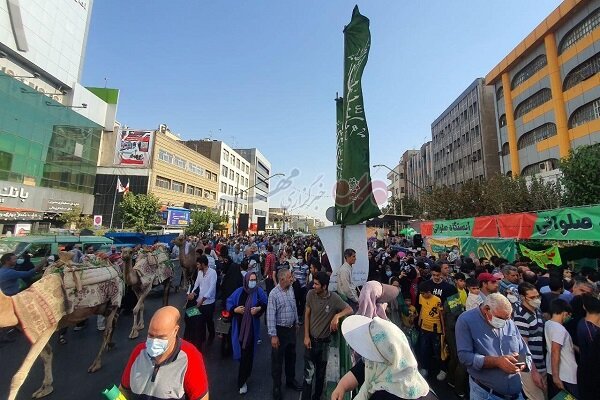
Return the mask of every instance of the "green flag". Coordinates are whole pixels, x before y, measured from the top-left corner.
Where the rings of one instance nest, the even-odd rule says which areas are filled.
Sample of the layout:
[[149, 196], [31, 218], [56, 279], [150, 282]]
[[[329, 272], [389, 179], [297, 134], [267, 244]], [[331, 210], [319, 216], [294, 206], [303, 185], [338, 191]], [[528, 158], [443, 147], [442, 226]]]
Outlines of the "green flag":
[[339, 97], [335, 99], [336, 103], [336, 155], [337, 159], [336, 166], [336, 182], [341, 180], [342, 171], [343, 167], [341, 161], [344, 159], [340, 156], [343, 148], [343, 128], [342, 130], [343, 122], [343, 98]]
[[369, 134], [364, 109], [361, 80], [364, 69], [367, 62], [370, 45], [369, 19], [360, 14], [357, 6], [354, 7], [351, 22], [344, 28], [344, 91], [342, 109], [342, 131], [338, 141], [337, 165], [342, 167], [337, 176], [336, 193], [336, 223], [347, 225], [357, 224], [381, 214], [373, 195], [370, 173], [369, 146]]
[[519, 244], [520, 249], [522, 255], [530, 259], [542, 268], [547, 269], [547, 265], [550, 264], [561, 266], [562, 262], [558, 246], [553, 246], [547, 249], [539, 251], [535, 251], [528, 248], [522, 244]]

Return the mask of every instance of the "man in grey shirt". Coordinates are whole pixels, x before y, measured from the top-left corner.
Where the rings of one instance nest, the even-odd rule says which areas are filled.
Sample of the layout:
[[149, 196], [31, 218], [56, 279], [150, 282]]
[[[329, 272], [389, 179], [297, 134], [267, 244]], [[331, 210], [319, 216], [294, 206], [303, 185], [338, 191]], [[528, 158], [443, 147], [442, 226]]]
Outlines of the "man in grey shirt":
[[472, 309], [461, 314], [456, 323], [456, 331], [461, 333], [456, 336], [458, 356], [460, 360], [467, 368], [470, 378], [470, 400], [490, 399], [511, 400], [522, 400], [520, 371], [529, 371], [531, 364], [531, 355], [514, 323], [511, 319], [512, 307], [507, 298], [498, 293], [491, 293], [480, 307]]

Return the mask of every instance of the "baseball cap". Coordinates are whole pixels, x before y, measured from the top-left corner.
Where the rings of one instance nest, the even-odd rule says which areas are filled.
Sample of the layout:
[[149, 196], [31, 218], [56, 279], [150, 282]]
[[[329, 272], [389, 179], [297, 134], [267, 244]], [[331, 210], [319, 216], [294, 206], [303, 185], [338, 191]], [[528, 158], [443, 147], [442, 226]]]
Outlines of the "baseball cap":
[[380, 362], [385, 362], [385, 360], [378, 350], [373, 341], [370, 332], [370, 325], [373, 321], [373, 319], [360, 315], [353, 315], [348, 317], [343, 321], [341, 329], [344, 337], [350, 347], [364, 358], [371, 361]]
[[493, 282], [491, 283], [497, 282], [497, 278], [493, 275], [489, 273], [485, 272], [480, 274], [479, 274], [477, 278], [479, 282]]

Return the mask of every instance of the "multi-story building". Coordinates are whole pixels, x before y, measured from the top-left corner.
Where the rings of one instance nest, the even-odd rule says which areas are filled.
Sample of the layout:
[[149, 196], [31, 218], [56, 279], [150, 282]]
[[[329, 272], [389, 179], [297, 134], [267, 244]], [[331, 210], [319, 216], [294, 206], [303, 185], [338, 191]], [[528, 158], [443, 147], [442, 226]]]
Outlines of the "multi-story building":
[[465, 182], [472, 179], [483, 179], [501, 171], [500, 170], [498, 156], [498, 144], [494, 120], [494, 96], [493, 89], [485, 85], [483, 78], [478, 78], [431, 124], [432, 140], [433, 170], [433, 185], [438, 186], [446, 186], [452, 188], [458, 188]]
[[582, 145], [600, 143], [600, 60], [600, 1], [566, 0], [544, 20], [495, 67], [486, 75], [486, 83], [492, 87], [495, 94], [496, 119], [502, 172], [507, 175], [528, 175], [558, 173], [559, 159], [566, 156], [572, 148]]
[[258, 217], [265, 217], [265, 223], [268, 224], [269, 220], [269, 198], [270, 188], [271, 164], [265, 156], [256, 148], [248, 149], [235, 149], [250, 165], [250, 185], [248, 191], [248, 204], [251, 223], [258, 223]]
[[324, 222], [316, 218], [305, 215], [297, 214], [289, 214], [285, 208], [269, 208], [269, 223], [266, 227], [266, 231], [270, 233], [279, 233], [291, 230], [314, 234], [320, 228], [325, 226]]
[[129, 188], [132, 193], [151, 193], [157, 196], [163, 205], [183, 207], [189, 209], [216, 209], [220, 170], [219, 164], [186, 146], [177, 136], [171, 133], [166, 125], [161, 125], [158, 130], [134, 130], [126, 128], [115, 129], [113, 134], [104, 137], [96, 180], [96, 199], [94, 207], [94, 214], [103, 215], [104, 224], [108, 226], [110, 220], [114, 226], [120, 226], [121, 220], [118, 213], [112, 214], [113, 207], [118, 206], [123, 194], [117, 192], [117, 183], [118, 179], [125, 187], [129, 182]]
[[408, 187], [409, 183], [407, 179], [407, 171], [409, 159], [420, 152], [417, 150], [407, 150], [402, 155], [398, 164], [392, 169], [394, 170], [388, 172], [387, 177], [390, 183], [388, 185], [388, 191], [390, 192], [390, 196], [399, 199], [405, 198], [408, 194]]
[[250, 163], [237, 152], [222, 141], [205, 139], [207, 140], [192, 140], [184, 142], [186, 146], [218, 163], [220, 168], [219, 181], [218, 203], [221, 215], [227, 216], [229, 232], [232, 232], [234, 220], [236, 222], [240, 213], [249, 213], [248, 198], [248, 193], [247, 189], [250, 185], [251, 167]]
[[432, 142], [430, 141], [422, 145], [420, 151], [411, 154], [408, 158], [406, 165], [406, 192], [408, 197], [418, 199], [432, 184], [433, 173], [432, 150]]
[[119, 91], [112, 89], [85, 88], [80, 84], [89, 23], [91, 14], [91, 1], [56, 0], [52, 2], [25, 1], [0, 3], [0, 234], [43, 230], [57, 223], [56, 217], [60, 214], [78, 208], [85, 214], [91, 214], [94, 200], [94, 185], [99, 146], [103, 136], [113, 130]]

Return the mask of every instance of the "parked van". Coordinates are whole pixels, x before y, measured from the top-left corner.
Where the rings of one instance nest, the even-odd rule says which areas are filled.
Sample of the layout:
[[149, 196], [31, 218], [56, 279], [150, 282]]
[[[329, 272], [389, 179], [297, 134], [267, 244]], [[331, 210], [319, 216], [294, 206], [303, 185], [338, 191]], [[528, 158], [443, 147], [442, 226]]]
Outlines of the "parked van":
[[35, 236], [9, 237], [0, 239], [0, 256], [7, 253], [13, 253], [20, 257], [25, 251], [33, 255], [31, 261], [36, 264], [51, 255], [56, 255], [68, 245], [73, 245], [80, 244], [83, 251], [88, 245], [93, 245], [96, 250], [101, 249], [109, 249], [113, 242], [111, 239], [101, 236], [51, 235], [45, 236]]

